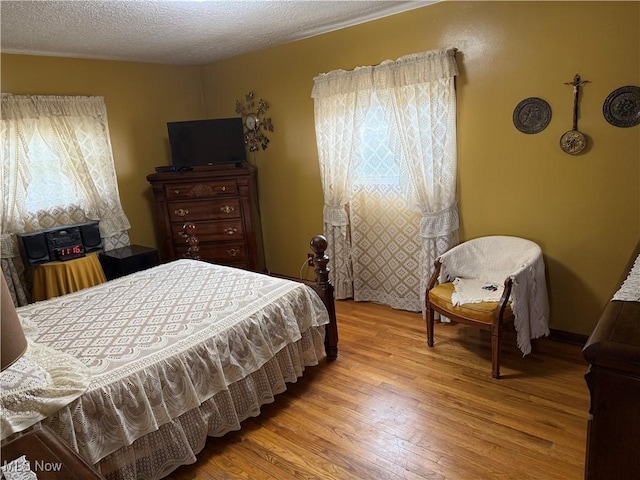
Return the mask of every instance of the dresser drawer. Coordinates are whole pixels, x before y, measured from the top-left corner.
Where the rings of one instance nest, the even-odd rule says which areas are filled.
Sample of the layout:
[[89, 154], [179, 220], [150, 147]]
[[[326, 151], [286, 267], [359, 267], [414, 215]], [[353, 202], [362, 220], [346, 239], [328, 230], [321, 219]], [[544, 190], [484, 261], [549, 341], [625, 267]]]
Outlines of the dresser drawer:
[[[213, 245], [199, 244], [199, 255], [201, 260], [209, 262], [227, 265], [244, 265], [247, 260], [247, 253], [246, 248], [243, 242], [229, 242], [231, 243]], [[176, 247], [176, 253], [179, 258], [183, 258], [187, 251], [188, 247], [186, 244], [184, 246]]]
[[258, 199], [256, 168], [246, 162], [240, 165], [224, 165], [195, 168], [191, 171], [179, 172], [157, 172], [147, 176], [153, 192], [159, 257], [163, 263], [183, 257], [189, 247], [181, 231], [186, 223], [195, 223], [200, 258], [204, 261], [262, 272], [266, 271]]
[[228, 199], [223, 199], [200, 202], [171, 202], [168, 206], [170, 222], [179, 222], [205, 220], [212, 220], [232, 218], [241, 218], [242, 214], [240, 202], [239, 198], [232, 198]]
[[236, 181], [217, 181], [215, 182], [181, 183], [169, 184], [164, 186], [166, 196], [167, 200], [190, 199], [201, 199], [213, 197], [237, 195], [238, 190]]
[[[242, 219], [231, 219], [212, 222], [195, 222], [196, 228], [195, 234], [198, 240], [203, 243], [207, 242], [244, 240], [244, 231]], [[186, 237], [183, 231], [183, 223], [171, 225], [174, 244], [178, 245], [185, 242]]]

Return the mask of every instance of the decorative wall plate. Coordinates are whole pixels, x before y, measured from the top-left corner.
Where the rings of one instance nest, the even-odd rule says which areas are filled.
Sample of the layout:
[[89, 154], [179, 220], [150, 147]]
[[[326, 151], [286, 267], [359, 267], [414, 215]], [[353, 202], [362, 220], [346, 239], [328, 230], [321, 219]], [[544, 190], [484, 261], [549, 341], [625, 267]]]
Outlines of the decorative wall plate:
[[636, 86], [624, 86], [615, 90], [608, 95], [603, 104], [603, 114], [606, 120], [611, 124], [618, 127], [630, 127], [640, 124], [640, 87]]
[[538, 133], [546, 128], [550, 121], [551, 117], [551, 109], [549, 104], [543, 99], [536, 97], [531, 97], [521, 101], [515, 108], [513, 114], [513, 122], [516, 128], [520, 131], [527, 134], [533, 134]]

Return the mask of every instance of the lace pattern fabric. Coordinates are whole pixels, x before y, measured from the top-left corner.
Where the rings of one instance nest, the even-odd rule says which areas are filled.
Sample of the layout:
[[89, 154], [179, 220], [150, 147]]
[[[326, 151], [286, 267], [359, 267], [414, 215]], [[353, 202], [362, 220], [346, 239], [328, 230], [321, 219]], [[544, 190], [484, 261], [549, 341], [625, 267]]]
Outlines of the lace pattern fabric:
[[[109, 480], [157, 480], [163, 478], [179, 466], [195, 462], [197, 453], [204, 448], [207, 436], [220, 437], [231, 431], [239, 430], [241, 422], [248, 418], [259, 415], [261, 406], [275, 401], [275, 396], [285, 391], [287, 383], [295, 382], [303, 373], [306, 366], [316, 365], [323, 356], [324, 329], [312, 329], [305, 332], [301, 340], [286, 347], [260, 369], [216, 394], [197, 408], [191, 410], [154, 431], [117, 450], [93, 466]], [[63, 432], [65, 441], [73, 446], [73, 430], [57, 424], [56, 418], [48, 426], [58, 432]]]
[[1, 438], [4, 439], [37, 423], [79, 397], [84, 393], [90, 382], [89, 369], [72, 356], [29, 340], [27, 351], [18, 361], [0, 373], [0, 398], [1, 412], [0, 416]]
[[452, 302], [454, 306], [470, 303], [495, 302], [499, 302], [504, 290], [504, 284], [493, 282], [489, 280], [479, 279], [457, 278], [453, 281], [454, 287], [454, 292], [451, 297]]
[[447, 241], [456, 239], [459, 222], [456, 201], [456, 103], [454, 78], [458, 73], [454, 49], [408, 54], [395, 60], [386, 60], [375, 66], [362, 66], [349, 71], [337, 70], [315, 76], [312, 92], [318, 153], [324, 196], [324, 232], [333, 250], [331, 277], [337, 299], [353, 298], [357, 301], [375, 301], [396, 308], [417, 311], [422, 310], [424, 292], [435, 258], [431, 253], [436, 249], [441, 253], [455, 245]]
[[[440, 273], [440, 281], [453, 281], [457, 278], [476, 279], [500, 286], [508, 276], [512, 279], [513, 285], [510, 299], [515, 318], [514, 323], [517, 334], [517, 345], [524, 355], [531, 353], [531, 340], [549, 335], [548, 321], [549, 317], [549, 305], [546, 284], [544, 259], [540, 247], [533, 242], [521, 238], [497, 235], [477, 238], [463, 243], [441, 255], [442, 269]], [[465, 294], [467, 303], [469, 296]]]
[[625, 301], [640, 301], [640, 255], [635, 260], [634, 264], [627, 277], [617, 292], [613, 296], [612, 300]]
[[2, 474], [1, 478], [5, 480], [37, 480], [37, 475], [31, 470], [31, 466], [25, 455], [24, 455], [10, 462], [3, 464], [0, 468]]
[[[296, 374], [283, 376], [288, 381], [294, 381], [305, 365], [315, 365], [322, 354], [322, 342], [316, 338], [328, 321], [327, 311], [319, 297], [306, 285], [250, 272], [189, 260], [179, 260], [62, 297], [20, 308], [18, 312], [25, 321], [37, 326], [37, 341], [70, 353], [90, 370], [93, 377], [85, 394], [48, 418], [45, 422], [91, 463], [95, 464], [148, 435], [153, 435], [166, 425], [172, 425], [185, 415], [194, 415], [216, 397], [257, 372], [279, 355], [288, 354], [304, 346], [294, 363]], [[207, 408], [218, 407], [216, 401]]]

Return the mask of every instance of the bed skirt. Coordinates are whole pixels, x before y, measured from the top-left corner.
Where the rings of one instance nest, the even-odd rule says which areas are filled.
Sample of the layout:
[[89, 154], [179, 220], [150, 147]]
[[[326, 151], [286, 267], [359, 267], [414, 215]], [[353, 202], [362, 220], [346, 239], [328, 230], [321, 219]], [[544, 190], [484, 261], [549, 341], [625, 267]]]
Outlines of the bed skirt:
[[[308, 328], [299, 341], [287, 345], [258, 370], [217, 393], [198, 407], [163, 425], [156, 430], [134, 441], [131, 445], [123, 447], [99, 461], [93, 467], [109, 480], [158, 480], [166, 476], [180, 466], [193, 463], [197, 460], [196, 455], [204, 448], [207, 437], [220, 437], [231, 431], [239, 430], [241, 421], [259, 415], [261, 406], [273, 402], [276, 395], [286, 390], [286, 383], [292, 383], [302, 376], [305, 367], [317, 365], [324, 354], [324, 326]], [[74, 430], [66, 428], [57, 421], [53, 422], [48, 419], [42, 422], [63, 438], [68, 445], [78, 451], [73, 439], [64, 434]]]

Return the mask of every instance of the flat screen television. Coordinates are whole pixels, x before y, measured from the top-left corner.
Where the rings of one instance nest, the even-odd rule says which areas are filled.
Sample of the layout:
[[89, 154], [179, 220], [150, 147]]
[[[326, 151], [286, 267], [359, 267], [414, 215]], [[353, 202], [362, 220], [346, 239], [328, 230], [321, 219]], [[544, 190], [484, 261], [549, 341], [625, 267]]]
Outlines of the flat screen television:
[[172, 122], [167, 123], [168, 132], [173, 166], [178, 168], [235, 163], [244, 163], [247, 159], [242, 118], [227, 118]]

